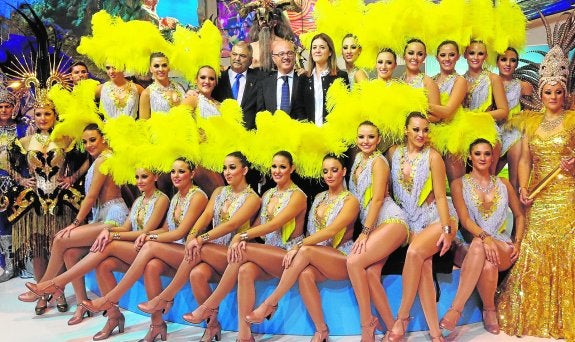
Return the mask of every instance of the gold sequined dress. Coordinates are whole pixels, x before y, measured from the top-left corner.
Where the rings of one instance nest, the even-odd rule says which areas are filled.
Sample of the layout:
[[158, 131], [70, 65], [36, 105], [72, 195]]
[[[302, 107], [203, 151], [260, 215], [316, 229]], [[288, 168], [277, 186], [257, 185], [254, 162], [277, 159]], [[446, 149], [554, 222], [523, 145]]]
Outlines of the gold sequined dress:
[[[563, 172], [536, 196], [531, 207], [527, 209], [527, 231], [522, 243], [519, 258], [501, 288], [497, 298], [498, 312], [501, 329], [509, 335], [526, 335], [543, 337], [564, 338], [571, 342], [575, 339], [575, 178], [573, 174]], [[526, 120], [525, 133], [528, 139], [533, 162], [530, 186], [534, 186], [558, 165], [562, 156], [570, 155], [569, 148], [575, 149], [575, 112], [568, 112], [563, 121], [563, 130], [545, 137], [535, 133], [542, 120], [542, 115], [535, 116]]]

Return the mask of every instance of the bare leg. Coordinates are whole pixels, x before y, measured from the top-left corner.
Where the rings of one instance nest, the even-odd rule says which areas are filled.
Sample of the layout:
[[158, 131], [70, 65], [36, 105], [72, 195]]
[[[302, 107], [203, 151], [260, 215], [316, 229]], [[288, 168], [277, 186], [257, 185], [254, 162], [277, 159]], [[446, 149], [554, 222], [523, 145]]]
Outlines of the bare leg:
[[[64, 256], [64, 260], [67, 270], [69, 270], [85, 256], [87, 252], [87, 248], [70, 248], [65, 251]], [[76, 296], [77, 303], [81, 303], [82, 300], [88, 299], [86, 289], [84, 277], [78, 276], [71, 280], [72, 285]]]
[[171, 299], [177, 292], [187, 281], [190, 269], [197, 264], [198, 260], [191, 262], [182, 262], [184, 250], [184, 246], [179, 244], [171, 243], [158, 243], [150, 241], [144, 244], [131, 266], [117, 286], [106, 295], [107, 299], [103, 298], [97, 299], [93, 301], [94, 306], [101, 307], [108, 301], [113, 302], [117, 302], [126, 291], [130, 289], [132, 285], [136, 282], [143, 273], [149, 261], [155, 258], [161, 259], [172, 267], [176, 267], [180, 266], [170, 285], [163, 293], [167, 291], [171, 296], [162, 298]]
[[229, 263], [226, 268], [218, 285], [210, 297], [204, 303], [207, 307], [212, 308], [217, 307], [225, 297], [233, 288], [238, 280], [240, 268], [244, 263], [251, 262], [261, 267], [263, 272], [279, 278], [283, 272], [282, 261], [286, 251], [280, 248], [256, 243], [248, 243], [244, 252], [242, 261], [235, 263]]
[[509, 179], [511, 184], [517, 192], [519, 188], [518, 177], [518, 169], [519, 159], [522, 152], [522, 146], [520, 142], [518, 142], [512, 145], [507, 153], [508, 167], [509, 175]]
[[[401, 304], [398, 312], [397, 319], [393, 325], [392, 332], [393, 336], [402, 336], [405, 332], [406, 322], [410, 315], [410, 310], [413, 304], [422, 276], [425, 260], [432, 257], [439, 249], [436, 245], [437, 240], [442, 233], [440, 224], [436, 223], [427, 227], [414, 238], [408, 249], [402, 275], [402, 285], [403, 291]], [[423, 299], [422, 300], [422, 306], [424, 306]], [[431, 326], [429, 321], [427, 325]], [[435, 293], [434, 289], [431, 290]]]
[[113, 274], [114, 271], [125, 271], [129, 268], [127, 264], [115, 257], [108, 257], [101, 262], [96, 268], [96, 277], [98, 282], [98, 286], [100, 290], [102, 295], [105, 295], [111, 291], [117, 284], [116, 279]]
[[[173, 274], [175, 270], [165, 263], [159, 259], [151, 259], [147, 264], [145, 269], [144, 276], [145, 287], [148, 299], [152, 299], [160, 294], [162, 291], [161, 275], [166, 274], [172, 273]], [[155, 311], [151, 316], [151, 325], [159, 325], [163, 323], [162, 311]]]
[[367, 268], [367, 279], [369, 287], [371, 301], [372, 301], [378, 313], [382, 319], [388, 331], [392, 326], [394, 321], [393, 314], [390, 307], [387, 295], [381, 280], [381, 273], [387, 259], [388, 258], [383, 258], [380, 262], [373, 264]]
[[[367, 240], [366, 246], [366, 250], [360, 254], [350, 254], [347, 259], [347, 266], [348, 272], [357, 300], [359, 308], [361, 325], [367, 327], [372, 320], [371, 305], [371, 299], [381, 295], [385, 296], [385, 291], [381, 285], [381, 278], [378, 277], [377, 282], [381, 286], [373, 286], [373, 290], [378, 293], [370, 293], [371, 284], [367, 272], [367, 268], [385, 259], [402, 244], [406, 240], [407, 234], [405, 226], [400, 224], [389, 224], [383, 226], [372, 232]], [[380, 263], [378, 268], [380, 273], [384, 264]], [[391, 313], [389, 306], [383, 311]], [[392, 324], [393, 320], [391, 317], [388, 323]]]
[[43, 257], [35, 257], [32, 259], [34, 274], [34, 278], [37, 280], [41, 279], [45, 272], [47, 265], [48, 261]]
[[451, 154], [446, 154], [444, 157], [445, 164], [447, 177], [450, 184], [454, 180], [461, 177], [465, 174], [465, 160], [455, 156]]
[[[500, 142], [497, 142], [493, 148], [493, 152], [492, 157], [493, 155], [493, 160], [495, 161], [499, 160], [501, 153], [502, 147]], [[495, 175], [497, 170], [497, 164], [499, 163], [492, 163], [490, 167], [490, 174]]]
[[299, 289], [302, 300], [318, 332], [325, 331], [327, 326], [325, 320], [321, 304], [321, 299], [319, 291], [316, 284], [318, 282], [325, 281], [326, 277], [319, 272], [315, 267], [310, 265], [305, 268], [299, 275]]
[[475, 238], [472, 242], [469, 248], [461, 269], [460, 278], [458, 289], [452, 304], [452, 308], [460, 312], [462, 311], [465, 304], [475, 288], [480, 275], [482, 272], [485, 261], [485, 254], [483, 244], [480, 238]]
[[109, 226], [103, 223], [94, 223], [79, 227], [76, 229], [72, 230], [69, 237], [55, 238], [52, 243], [51, 256], [45, 273], [41, 280], [44, 281], [52, 279], [56, 277], [64, 265], [64, 253], [68, 248], [83, 247], [89, 247], [93, 242], [101, 231]]
[[428, 325], [430, 329], [430, 335], [433, 337], [437, 337], [441, 335], [441, 332], [439, 328], [439, 322], [436, 304], [436, 295], [433, 277], [432, 257], [428, 257], [424, 262], [421, 271], [421, 275], [418, 292], [423, 311]]
[[[238, 339], [249, 339], [251, 335], [250, 324], [246, 322], [244, 318], [253, 310], [255, 302], [255, 281], [258, 280], [268, 279], [272, 277], [259, 266], [252, 262], [246, 262], [239, 268], [237, 297], [238, 303]], [[280, 262], [280, 269], [281, 267], [281, 260]]]

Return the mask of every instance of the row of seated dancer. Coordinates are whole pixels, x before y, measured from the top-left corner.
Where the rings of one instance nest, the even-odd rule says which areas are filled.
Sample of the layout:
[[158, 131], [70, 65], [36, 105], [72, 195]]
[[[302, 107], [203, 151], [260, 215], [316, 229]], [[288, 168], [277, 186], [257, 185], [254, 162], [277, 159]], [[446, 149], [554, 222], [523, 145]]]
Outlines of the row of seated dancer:
[[[405, 144], [390, 147], [385, 158], [377, 148], [382, 139], [378, 128], [368, 120], [360, 124], [357, 131], [357, 154], [349, 171], [339, 156], [325, 155], [322, 164], [322, 176], [327, 190], [317, 194], [307, 209], [307, 195], [291, 180], [295, 170], [290, 152], [280, 151], [273, 156], [270, 174], [276, 185], [260, 198], [247, 184], [246, 177], [250, 164], [241, 152], [232, 152], [224, 159], [223, 174], [227, 185], [217, 188], [210, 197], [193, 183], [195, 165], [180, 158], [173, 163], [171, 179], [177, 191], [171, 200], [156, 188], [157, 175], [141, 169], [136, 172], [136, 184], [142, 195], [135, 200], [122, 225], [109, 224], [106, 213], [123, 211], [122, 205], [97, 208], [92, 224], [82, 225], [90, 209], [84, 201], [73, 223], [58, 232], [53, 242], [49, 265], [40, 283], [26, 283], [29, 290], [19, 298], [30, 302], [46, 296], [62, 297], [65, 285], [95, 268], [103, 297], [93, 300], [83, 300], [72, 320], [76, 325], [88, 314], [104, 311], [107, 321], [103, 329], [94, 336], [94, 340], [106, 339], [116, 328], [123, 333], [125, 320], [116, 303], [143, 274], [148, 301], [138, 305], [138, 309], [151, 315], [150, 329], [142, 341], [167, 340], [167, 327], [162, 315], [170, 309], [179, 290], [189, 281], [198, 307], [182, 317], [193, 324], [207, 322], [201, 341], [221, 340], [218, 306], [237, 284], [238, 341], [254, 341], [250, 325], [273, 319], [281, 298], [298, 282], [300, 295], [316, 330], [311, 341], [328, 341], [329, 329], [322, 310], [320, 293], [316, 284], [328, 280], [350, 280], [359, 310], [362, 341], [374, 341], [376, 329], [383, 331], [381, 324], [385, 325], [389, 342], [402, 340], [407, 330], [411, 309], [418, 294], [432, 340], [444, 340], [441, 329], [455, 330], [459, 313], [477, 285], [483, 304], [484, 329], [496, 335], [499, 331], [494, 300], [499, 271], [507, 269], [517, 258], [524, 227], [522, 208], [511, 183], [490, 174], [491, 165], [496, 162], [494, 149], [488, 141], [479, 138], [468, 148], [472, 171], [450, 184], [454, 207], [447, 199], [445, 166], [441, 155], [428, 145], [429, 121], [422, 113], [413, 112], [405, 120]], [[461, 278], [452, 310], [439, 322], [433, 276], [433, 255], [444, 255], [450, 250], [458, 229], [457, 217], [473, 238], [461, 270]], [[87, 187], [100, 187], [99, 197], [112, 193], [117, 186], [98, 169], [110, 152], [100, 131], [91, 124], [83, 133], [86, 150], [95, 159], [89, 170], [94, 173]], [[395, 320], [381, 279], [382, 268], [391, 254], [403, 245], [408, 245], [402, 275], [401, 305]], [[256, 308], [255, 282], [279, 277], [278, 287]], [[90, 247], [90, 254], [59, 276], [66, 250]], [[508, 207], [512, 210], [516, 226], [514, 239], [499, 230], [507, 217]], [[170, 284], [163, 290], [160, 275], [172, 276]], [[353, 239], [356, 220], [360, 221], [361, 233]], [[112, 270], [125, 272], [118, 284]], [[215, 281], [218, 285], [213, 292], [208, 283]], [[483, 203], [491, 203], [494, 210], [486, 210]], [[378, 313], [373, 316], [372, 303]]]
[[[310, 48], [310, 61], [306, 69], [295, 70], [296, 55], [293, 43], [280, 39], [273, 40], [271, 50], [276, 71], [269, 73], [250, 68], [253, 59], [251, 45], [241, 41], [233, 46], [230, 56], [230, 67], [218, 78], [215, 71], [208, 66], [198, 70], [196, 90], [185, 92], [183, 87], [169, 78], [169, 61], [161, 52], [152, 54], [150, 58], [150, 67], [153, 83], [146, 89], [127, 80], [122, 72], [111, 66], [106, 67], [110, 80], [99, 87], [97, 93], [102, 111], [107, 113], [110, 118], [125, 113], [145, 120], [152, 112], [168, 111], [171, 107], [181, 104], [188, 105], [204, 118], [219, 114], [219, 103], [226, 99], [235, 99], [242, 106], [245, 129], [254, 129], [256, 113], [264, 110], [273, 111], [281, 109], [295, 119], [310, 121], [321, 127], [328, 113], [325, 102], [327, 91], [335, 79], [341, 79], [352, 89], [356, 83], [368, 80], [368, 74], [354, 65], [361, 52], [360, 42], [351, 33], [343, 39], [341, 55], [345, 63], [345, 71], [338, 69], [333, 40], [327, 34], [319, 34], [312, 38]], [[497, 57], [498, 75], [486, 69], [487, 47], [482, 41], [472, 41], [463, 51], [469, 68], [464, 75], [458, 75], [454, 67], [460, 57], [460, 47], [453, 41], [446, 40], [437, 47], [436, 57], [441, 71], [432, 78], [421, 72], [427, 55], [425, 43], [418, 39], [411, 39], [405, 46], [403, 57], [406, 69], [398, 79], [394, 74], [397, 64], [395, 52], [389, 49], [382, 49], [375, 62], [376, 78], [387, 82], [400, 80], [416, 88], [425, 88], [429, 104], [430, 122], [435, 123], [449, 122], [460, 107], [490, 115], [494, 120], [499, 137], [494, 152], [499, 162], [492, 164], [492, 174], [498, 174], [509, 161], [509, 179], [517, 190], [517, 165], [521, 151], [519, 130], [506, 127], [505, 122], [521, 109], [520, 98], [530, 98], [533, 92], [531, 85], [514, 77], [519, 58], [517, 51], [512, 47]], [[464, 161], [448, 153], [445, 157], [448, 181], [461, 177], [465, 172]], [[87, 69], [80, 64], [70, 71], [75, 84], [88, 76]]]

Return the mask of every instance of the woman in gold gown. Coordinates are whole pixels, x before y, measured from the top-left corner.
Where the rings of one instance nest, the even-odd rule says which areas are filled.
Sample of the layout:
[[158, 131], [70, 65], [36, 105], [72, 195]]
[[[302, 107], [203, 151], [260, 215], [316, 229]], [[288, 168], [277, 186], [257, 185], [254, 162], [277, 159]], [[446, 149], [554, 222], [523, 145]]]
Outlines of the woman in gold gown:
[[[521, 251], [517, 262], [502, 287], [498, 299], [498, 314], [502, 330], [510, 335], [527, 335], [543, 337], [564, 338], [568, 341], [575, 339], [575, 236], [575, 212], [572, 207], [575, 202], [575, 161], [573, 149], [575, 149], [575, 112], [566, 110], [567, 89], [566, 85], [568, 61], [560, 48], [556, 45], [546, 56], [540, 69], [541, 77], [538, 90], [545, 108], [543, 112], [528, 116], [525, 120], [521, 154], [518, 171], [520, 200], [527, 206], [527, 232], [521, 246]], [[553, 179], [531, 200], [529, 196], [545, 176], [553, 172], [559, 166], [559, 175]]]

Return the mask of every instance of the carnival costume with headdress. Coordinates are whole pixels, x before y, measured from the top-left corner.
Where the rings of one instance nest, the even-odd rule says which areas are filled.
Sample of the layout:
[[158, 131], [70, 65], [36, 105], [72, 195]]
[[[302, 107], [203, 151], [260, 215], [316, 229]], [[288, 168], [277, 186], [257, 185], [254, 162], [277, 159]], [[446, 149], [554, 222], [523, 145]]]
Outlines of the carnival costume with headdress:
[[[574, 282], [575, 266], [575, 212], [572, 207], [575, 202], [575, 176], [562, 170], [559, 175], [551, 180], [536, 196], [533, 203], [527, 210], [527, 231], [522, 243], [518, 260], [503, 285], [497, 299], [501, 329], [510, 335], [529, 335], [543, 337], [563, 338], [569, 341], [575, 339], [575, 286]], [[524, 136], [528, 141], [531, 157], [530, 190], [556, 168], [563, 157], [572, 157], [575, 146], [575, 111], [564, 111], [552, 126], [544, 118], [545, 113], [530, 113], [524, 120]], [[538, 91], [539, 95], [546, 84], [561, 85], [565, 95], [566, 105], [571, 82], [568, 83], [569, 65], [567, 54], [574, 46], [573, 35], [575, 20], [573, 13], [568, 13], [566, 21], [556, 26], [552, 36], [548, 24], [544, 21], [548, 34], [548, 43], [551, 48], [541, 64], [539, 69], [540, 77]], [[549, 130], [556, 132], [548, 135]]]
[[[67, 154], [75, 147], [75, 142], [68, 139], [54, 140], [38, 131], [34, 134], [14, 141], [10, 156], [12, 173], [16, 179], [33, 178], [35, 183], [33, 187], [18, 186], [14, 200], [10, 210], [8, 219], [13, 225], [13, 244], [16, 266], [23, 267], [27, 258], [43, 257], [48, 258], [50, 250], [50, 245], [56, 232], [73, 220], [78, 209], [82, 195], [79, 190], [73, 187], [66, 189], [61, 188], [59, 184], [64, 176], [69, 176], [73, 172], [70, 168]], [[46, 89], [36, 87], [35, 92], [35, 108], [48, 108], [56, 113], [53, 103], [48, 99]], [[46, 86], [39, 81], [37, 85]], [[53, 69], [53, 74], [58, 71]]]

